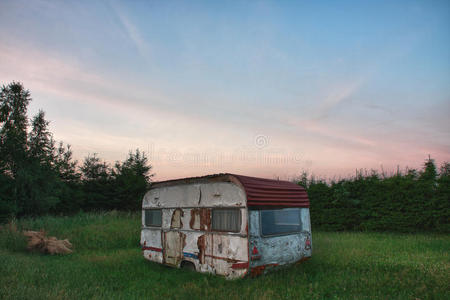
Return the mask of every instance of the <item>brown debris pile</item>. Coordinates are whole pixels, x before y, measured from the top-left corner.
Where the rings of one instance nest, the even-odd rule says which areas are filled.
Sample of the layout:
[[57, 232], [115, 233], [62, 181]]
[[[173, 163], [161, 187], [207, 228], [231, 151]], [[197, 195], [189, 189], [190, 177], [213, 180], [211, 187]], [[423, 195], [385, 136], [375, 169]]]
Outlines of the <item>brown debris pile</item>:
[[47, 237], [45, 231], [41, 230], [42, 231], [24, 231], [23, 233], [28, 239], [28, 250], [37, 250], [42, 253], [54, 255], [52, 254], [67, 254], [72, 253], [72, 245], [67, 239], [59, 240], [55, 237]]

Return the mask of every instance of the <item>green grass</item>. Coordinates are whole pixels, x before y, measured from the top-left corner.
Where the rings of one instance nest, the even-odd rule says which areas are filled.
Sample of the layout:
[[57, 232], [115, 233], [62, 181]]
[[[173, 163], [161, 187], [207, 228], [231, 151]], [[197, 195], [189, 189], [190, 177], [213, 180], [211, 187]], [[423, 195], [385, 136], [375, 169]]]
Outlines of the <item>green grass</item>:
[[71, 217], [44, 217], [36, 219], [23, 219], [14, 224], [19, 229], [45, 229], [51, 235], [68, 239], [73, 243], [75, 252], [66, 256], [49, 256], [26, 252], [24, 239], [7, 226], [0, 230], [0, 299], [197, 299], [201, 298], [216, 299], [414, 299], [450, 299], [450, 263], [449, 259], [450, 237], [443, 235], [371, 233], [343, 233], [313, 232], [313, 256], [311, 260], [260, 277], [229, 281], [220, 277], [174, 269], [146, 261], [142, 256], [139, 247], [140, 225], [140, 215], [114, 212], [91, 214], [81, 214]]

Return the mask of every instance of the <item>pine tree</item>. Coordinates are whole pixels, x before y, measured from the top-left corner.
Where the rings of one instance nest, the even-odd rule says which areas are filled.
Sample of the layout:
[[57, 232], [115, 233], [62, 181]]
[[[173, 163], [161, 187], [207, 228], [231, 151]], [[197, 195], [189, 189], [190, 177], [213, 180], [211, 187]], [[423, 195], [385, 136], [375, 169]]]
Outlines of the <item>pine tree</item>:
[[31, 123], [32, 125], [28, 140], [28, 155], [27, 159], [28, 163], [24, 173], [25, 178], [22, 182], [22, 197], [17, 198], [21, 201], [22, 213], [30, 215], [38, 215], [50, 212], [59, 202], [63, 187], [63, 183], [59, 178], [57, 170], [54, 168], [55, 162], [55, 158], [54, 154], [55, 150], [54, 141], [51, 133], [48, 128], [49, 122], [45, 118], [45, 114], [41, 109], [36, 116], [34, 116]]
[[70, 144], [67, 144], [65, 148], [64, 145], [61, 141], [56, 149], [55, 148], [54, 161], [55, 165], [54, 166], [61, 179], [65, 182], [77, 182], [81, 179], [81, 174], [77, 170], [77, 166], [78, 162], [75, 160], [73, 160], [73, 153]]
[[33, 118], [32, 123], [32, 129], [29, 135], [29, 147], [28, 151], [30, 158], [38, 160], [40, 164], [51, 164], [54, 160], [55, 143], [53, 139], [52, 135], [48, 128], [49, 122], [45, 118], [45, 114], [43, 110], [39, 110], [38, 114]]
[[27, 111], [27, 107], [31, 99], [29, 91], [24, 89], [21, 83], [14, 82], [6, 86], [2, 86], [0, 93], [0, 170], [16, 178], [19, 169], [23, 167], [26, 159], [27, 143], [27, 128], [28, 124]]
[[437, 169], [434, 160], [429, 156], [427, 160], [425, 161], [424, 165], [424, 169], [421, 173], [419, 178], [422, 180], [435, 182], [437, 178]]
[[0, 199], [0, 218], [4, 218], [15, 214], [20, 211], [20, 197], [23, 193], [22, 189], [24, 181], [26, 177], [27, 157], [27, 128], [28, 124], [27, 111], [27, 107], [31, 99], [29, 91], [24, 89], [21, 83], [13, 82], [6, 86], [2, 86], [0, 92], [0, 178], [1, 182]]
[[144, 152], [140, 152], [137, 148], [135, 153], [129, 152], [128, 156], [124, 162], [116, 162], [114, 171], [115, 179], [114, 190], [115, 188], [115, 196], [117, 203], [119, 209], [132, 210], [137, 210], [141, 205], [142, 198], [149, 187], [151, 177], [154, 175], [150, 173], [152, 167], [148, 164], [148, 160]]
[[80, 169], [82, 176], [82, 181], [83, 191], [85, 195], [85, 208], [89, 210], [100, 210], [116, 208], [115, 203], [115, 196], [113, 190], [113, 176], [112, 171], [106, 162], [102, 162], [96, 154], [86, 157]]
[[84, 195], [81, 182], [81, 175], [77, 170], [77, 161], [73, 159], [73, 155], [70, 144], [65, 146], [62, 142], [60, 142], [54, 153], [54, 167], [55, 171], [58, 175], [62, 185], [60, 201], [54, 211], [67, 213], [72, 212], [76, 212], [80, 210], [84, 207]]

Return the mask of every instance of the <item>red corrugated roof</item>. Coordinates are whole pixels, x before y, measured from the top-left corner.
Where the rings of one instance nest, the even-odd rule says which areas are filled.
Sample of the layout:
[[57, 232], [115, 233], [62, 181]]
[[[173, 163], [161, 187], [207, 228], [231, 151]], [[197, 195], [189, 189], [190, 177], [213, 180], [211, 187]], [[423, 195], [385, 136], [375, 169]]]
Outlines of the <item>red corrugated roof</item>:
[[276, 206], [283, 207], [309, 207], [309, 200], [305, 189], [302, 187], [292, 182], [261, 178], [232, 174], [215, 174], [204, 176], [171, 180], [153, 183], [153, 187], [183, 184], [216, 181], [234, 181], [236, 180], [241, 184], [245, 191], [247, 196], [247, 206], [252, 207], [260, 207], [267, 206], [272, 207]]
[[298, 207], [309, 207], [309, 200], [305, 189], [302, 187], [292, 182], [259, 178], [239, 175], [229, 174], [235, 177], [242, 183], [247, 195], [247, 206], [275, 206]]

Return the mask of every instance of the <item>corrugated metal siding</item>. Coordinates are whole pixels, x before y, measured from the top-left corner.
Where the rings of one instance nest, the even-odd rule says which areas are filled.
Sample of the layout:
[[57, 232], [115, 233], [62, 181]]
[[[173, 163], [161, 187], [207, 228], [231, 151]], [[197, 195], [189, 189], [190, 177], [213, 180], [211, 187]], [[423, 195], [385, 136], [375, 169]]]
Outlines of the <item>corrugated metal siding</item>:
[[230, 174], [238, 179], [245, 189], [247, 196], [247, 206], [251, 207], [270, 206], [297, 207], [309, 207], [309, 200], [305, 189], [297, 184], [291, 182], [266, 179], [246, 176]]

